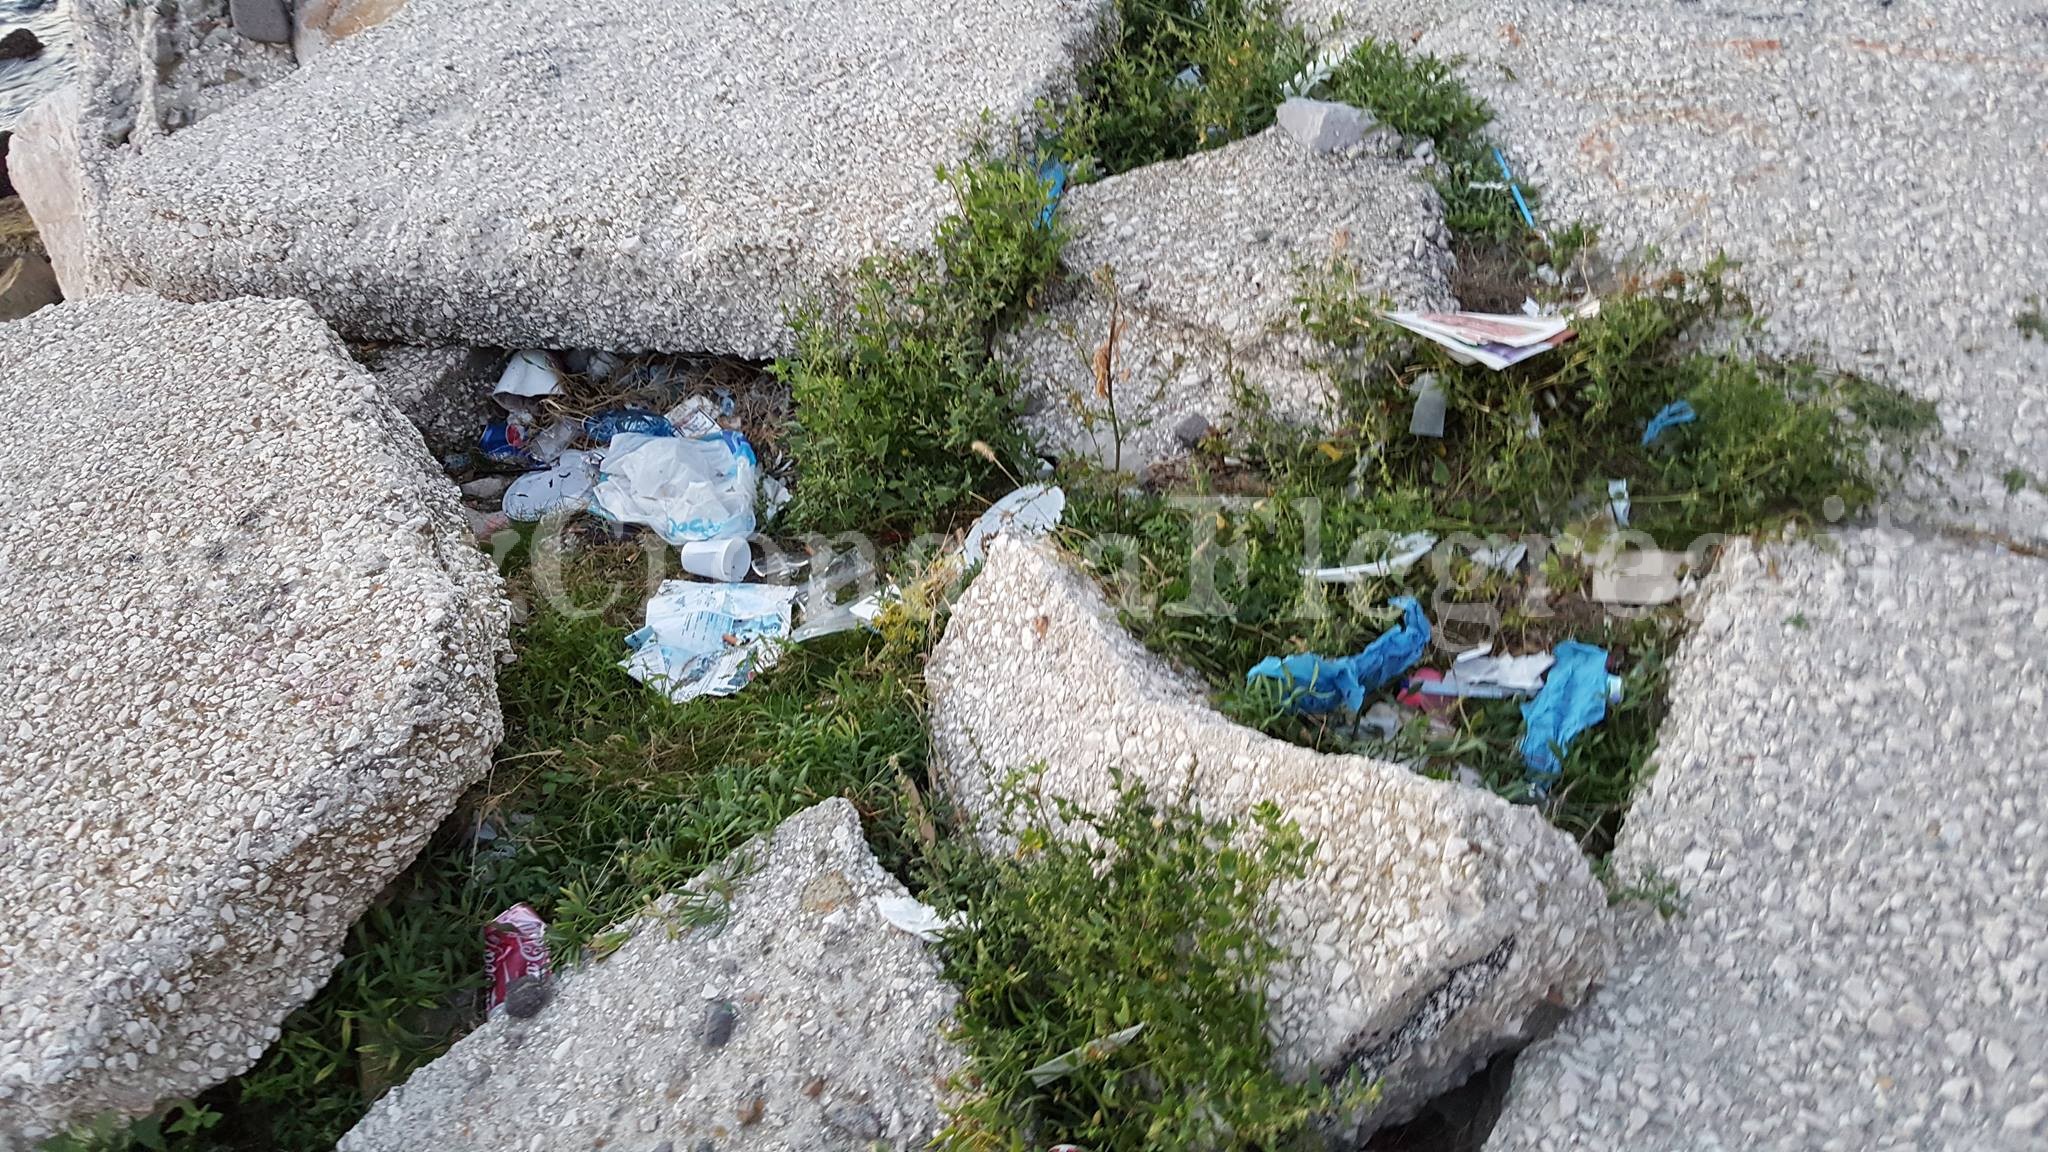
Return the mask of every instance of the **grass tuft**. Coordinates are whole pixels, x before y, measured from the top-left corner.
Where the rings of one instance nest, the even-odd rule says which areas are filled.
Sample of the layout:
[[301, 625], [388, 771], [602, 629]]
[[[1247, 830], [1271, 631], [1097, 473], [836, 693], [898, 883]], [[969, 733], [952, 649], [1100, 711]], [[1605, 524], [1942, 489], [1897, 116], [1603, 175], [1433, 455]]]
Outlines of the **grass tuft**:
[[[1094, 813], [1060, 802], [1041, 812], [1020, 797], [1012, 801], [1008, 830], [1020, 843], [1010, 858], [970, 857], [944, 880], [933, 897], [962, 905], [971, 927], [947, 936], [947, 976], [960, 986], [959, 1032], [971, 1055], [966, 1092], [939, 1144], [953, 1152], [1008, 1152], [1071, 1142], [1098, 1152], [1147, 1152], [1154, 1149], [1275, 1149], [1315, 1147], [1308, 1128], [1331, 1098], [1319, 1085], [1289, 1085], [1272, 1069], [1264, 982], [1282, 954], [1268, 940], [1264, 898], [1273, 885], [1303, 875], [1312, 847], [1269, 806], [1243, 821], [1208, 821], [1184, 806], [1156, 803], [1137, 783], [1119, 780], [1119, 800], [1111, 811]], [[1076, 1049], [1087, 1052], [1074, 1071], [1040, 1086], [1028, 1070]], [[1095, 833], [1080, 839], [1057, 838], [1044, 831], [1046, 814]], [[1144, 1030], [1121, 1050], [1089, 1045], [1139, 1024]]]

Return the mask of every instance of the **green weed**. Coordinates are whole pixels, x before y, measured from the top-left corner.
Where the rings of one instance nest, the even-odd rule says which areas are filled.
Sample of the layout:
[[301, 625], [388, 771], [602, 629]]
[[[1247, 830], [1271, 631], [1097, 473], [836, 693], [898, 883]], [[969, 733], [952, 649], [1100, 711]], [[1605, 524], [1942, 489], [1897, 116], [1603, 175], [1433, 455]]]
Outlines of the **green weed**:
[[1042, 221], [1049, 191], [1033, 172], [985, 161], [939, 174], [954, 194], [957, 211], [940, 225], [932, 251], [875, 259], [857, 276], [853, 315], [840, 324], [815, 311], [797, 319], [795, 351], [774, 364], [773, 373], [791, 388], [797, 414], [790, 445], [801, 470], [788, 516], [792, 525], [828, 532], [927, 528], [1027, 455], [1016, 425], [1012, 374], [993, 361], [988, 344], [998, 326], [1024, 307], [1034, 290], [1055, 270], [1064, 234], [1058, 220]]
[[[1303, 324], [1327, 344], [1340, 398], [1335, 431], [1313, 434], [1262, 417], [1252, 396], [1235, 443], [1197, 453], [1173, 494], [1132, 491], [1076, 470], [1067, 477], [1070, 542], [1089, 559], [1143, 642], [1204, 676], [1227, 713], [1270, 734], [1325, 751], [1375, 751], [1437, 776], [1466, 775], [1515, 800], [1535, 802], [1597, 857], [1610, 848], [1635, 787], [1646, 777], [1665, 705], [1665, 667], [1684, 626], [1676, 612], [1618, 613], [1587, 599], [1589, 560], [1607, 535], [1608, 482], [1628, 482], [1634, 531], [1707, 559], [1715, 535], [1760, 532], [1854, 514], [1886, 479], [1863, 448], [1870, 439], [1907, 439], [1933, 422], [1930, 409], [1860, 379], [1699, 350], [1692, 338], [1700, 325], [1745, 318], [1712, 273], [1609, 299], [1562, 349], [1500, 373], [1454, 364], [1434, 346], [1388, 326], [1339, 269], [1304, 286]], [[1347, 717], [1293, 715], [1273, 685], [1246, 685], [1245, 671], [1268, 654], [1359, 652], [1396, 619], [1387, 601], [1400, 593], [1420, 597], [1440, 639], [1431, 665], [1477, 642], [1525, 653], [1571, 638], [1604, 647], [1626, 690], [1603, 723], [1573, 742], [1559, 779], [1535, 788], [1516, 751], [1523, 724], [1515, 702], [1461, 701], [1429, 723], [1419, 717], [1389, 745], [1364, 739]], [[1387, 538], [1415, 530], [1464, 540], [1402, 573], [1350, 586], [1320, 587], [1299, 572], [1304, 562], [1327, 566], [1376, 559]], [[1415, 380], [1433, 372], [1452, 407], [1442, 439], [1407, 433]], [[1472, 562], [1473, 547], [1533, 540], [1528, 575], [1495, 573]], [[1675, 400], [1690, 401], [1699, 417], [1643, 445], [1648, 419]]]
[[[1153, 1149], [1277, 1149], [1312, 1147], [1309, 1124], [1331, 1099], [1318, 1085], [1288, 1085], [1272, 1068], [1264, 988], [1268, 971], [1283, 956], [1268, 940], [1262, 900], [1274, 884], [1303, 874], [1312, 847], [1269, 806], [1243, 821], [1209, 821], [1182, 805], [1156, 803], [1135, 783], [1119, 780], [1119, 801], [1110, 812], [1092, 813], [1061, 802], [1050, 807], [1060, 820], [1094, 830], [1084, 841], [1047, 834], [1042, 810], [1013, 800], [1008, 826], [1021, 845], [1012, 858], [967, 858], [946, 877], [932, 896], [964, 908], [970, 927], [947, 936], [947, 975], [960, 986], [959, 1029], [971, 1057], [964, 1102], [955, 1109], [939, 1146], [959, 1152], [1016, 1152], [1068, 1141], [1098, 1152], [1148, 1152]], [[1075, 1070], [1039, 1085], [1029, 1070], [1079, 1049]], [[1141, 1024], [1143, 1031], [1119, 1050], [1098, 1041]]]
[[[1335, 69], [1315, 94], [1364, 108], [1407, 137], [1431, 140], [1440, 164], [1433, 180], [1444, 202], [1446, 226], [1456, 235], [1504, 240], [1525, 235], [1526, 226], [1501, 173], [1485, 130], [1493, 114], [1483, 101], [1469, 92], [1449, 61], [1424, 54], [1411, 54], [1388, 42], [1368, 39], [1360, 43]], [[1538, 190], [1529, 184], [1521, 184], [1532, 211], [1541, 205]]]
[[1118, 35], [1078, 78], [1079, 99], [1056, 113], [1059, 129], [1055, 146], [1065, 159], [1107, 175], [1187, 155], [1249, 136], [1271, 125], [1285, 84], [1310, 64], [1314, 47], [1300, 30], [1287, 25], [1280, 0], [1117, 0], [1114, 24]]
[[2026, 301], [2027, 307], [2021, 310], [2015, 317], [2015, 326], [2025, 339], [2031, 340], [2037, 338], [2048, 340], [2048, 316], [2044, 314], [2039, 296], [2029, 296]]

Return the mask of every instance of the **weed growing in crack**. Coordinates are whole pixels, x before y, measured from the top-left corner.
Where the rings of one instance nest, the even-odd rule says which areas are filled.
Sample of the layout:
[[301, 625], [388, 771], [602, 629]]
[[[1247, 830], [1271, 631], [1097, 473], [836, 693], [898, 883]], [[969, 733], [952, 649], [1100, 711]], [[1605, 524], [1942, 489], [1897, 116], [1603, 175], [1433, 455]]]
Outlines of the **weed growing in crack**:
[[[797, 319], [795, 350], [774, 365], [774, 374], [791, 387], [797, 418], [790, 445], [801, 470], [788, 516], [791, 525], [827, 532], [930, 528], [1008, 468], [1014, 473], [1027, 454], [1015, 421], [1014, 376], [990, 357], [990, 341], [999, 325], [1012, 318], [1057, 266], [1064, 234], [1057, 218], [1043, 219], [1049, 191], [1033, 172], [992, 162], [979, 162], [939, 173], [954, 195], [956, 211], [940, 225], [932, 251], [877, 259], [863, 266], [855, 284], [852, 316], [839, 320], [815, 311]], [[987, 457], [970, 450], [977, 443], [990, 447]]]
[[[1609, 481], [1628, 481], [1635, 543], [1689, 550], [1703, 568], [1719, 535], [1763, 532], [1851, 516], [1875, 497], [1886, 478], [1865, 447], [1874, 440], [1905, 446], [1935, 423], [1929, 407], [1857, 378], [1701, 349], [1701, 329], [1747, 320], [1740, 304], [1721, 289], [1717, 269], [1608, 299], [1563, 348], [1500, 373], [1454, 364], [1435, 347], [1383, 322], [1340, 267], [1304, 287], [1302, 321], [1328, 348], [1339, 399], [1331, 430], [1313, 433], [1248, 412], [1235, 443], [1201, 448], [1169, 491], [1141, 491], [1070, 469], [1068, 537], [1099, 575], [1140, 640], [1204, 676], [1227, 713], [1270, 734], [1325, 751], [1368, 750], [1437, 777], [1465, 776], [1515, 800], [1534, 801], [1596, 857], [1610, 848], [1633, 790], [1646, 777], [1665, 705], [1667, 663], [1684, 629], [1675, 610], [1616, 611], [1589, 598], [1590, 564], [1617, 531], [1607, 522]], [[1560, 777], [1538, 795], [1516, 750], [1523, 723], [1515, 701], [1458, 701], [1432, 723], [1418, 715], [1392, 741], [1366, 740], [1345, 717], [1294, 715], [1271, 684], [1246, 686], [1245, 670], [1269, 654], [1359, 652], [1395, 620], [1389, 598], [1417, 595], [1437, 629], [1436, 664], [1480, 641], [1525, 653], [1572, 638], [1605, 647], [1625, 692], [1603, 722], [1573, 742]], [[1346, 586], [1317, 586], [1300, 569], [1377, 559], [1372, 543], [1417, 530], [1455, 541], [1407, 571]], [[1408, 434], [1415, 380], [1431, 372], [1451, 402], [1442, 439]], [[1533, 544], [1525, 573], [1503, 574], [1476, 563], [1474, 550], [1519, 539]], [[1678, 399], [1692, 403], [1699, 417], [1643, 445], [1651, 415]]]
[[[1290, 1085], [1272, 1069], [1264, 981], [1281, 954], [1268, 940], [1264, 897], [1275, 884], [1303, 875], [1312, 847], [1269, 806], [1242, 821], [1208, 821], [1182, 805], [1159, 803], [1134, 782], [1119, 780], [1119, 801], [1110, 812], [1089, 812], [1059, 801], [1042, 810], [1023, 796], [1012, 797], [1008, 826], [1020, 846], [1011, 857], [966, 857], [947, 874], [931, 896], [964, 909], [969, 926], [947, 935], [946, 974], [962, 989], [958, 1028], [971, 1058], [959, 1103], [939, 1144], [955, 1152], [1012, 1152], [1069, 1141], [1099, 1152], [1145, 1152], [1152, 1149], [1278, 1149], [1315, 1147], [1309, 1125], [1332, 1099], [1319, 1085]], [[1086, 1052], [1073, 1071], [1038, 1084], [1030, 1070], [1077, 1049]], [[1047, 815], [1097, 833], [1084, 839], [1057, 838], [1044, 831]], [[1121, 1049], [1095, 1042], [1140, 1024], [1144, 1030]]]
[[1105, 176], [1180, 157], [1247, 137], [1271, 125], [1286, 83], [1310, 64], [1315, 49], [1304, 33], [1288, 24], [1280, 0], [1117, 0], [1113, 25], [1117, 33], [1100, 56], [1083, 70], [1078, 80], [1079, 98], [1057, 112], [1060, 151], [1071, 161], [1087, 163]]

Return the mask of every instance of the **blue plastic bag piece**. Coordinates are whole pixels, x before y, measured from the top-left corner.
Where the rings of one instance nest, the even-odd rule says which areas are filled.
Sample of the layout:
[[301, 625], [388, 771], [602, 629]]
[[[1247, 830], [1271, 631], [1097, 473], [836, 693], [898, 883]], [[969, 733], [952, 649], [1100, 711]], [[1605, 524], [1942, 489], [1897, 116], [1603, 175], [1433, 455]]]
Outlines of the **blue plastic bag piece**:
[[1652, 444], [1666, 431], [1673, 427], [1695, 421], [1697, 417], [1693, 407], [1688, 401], [1676, 401], [1665, 406], [1657, 412], [1647, 426], [1640, 443], [1644, 446]]
[[1558, 645], [1554, 652], [1555, 660], [1538, 695], [1520, 707], [1526, 729], [1518, 750], [1530, 771], [1552, 777], [1561, 774], [1561, 755], [1568, 752], [1571, 741], [1582, 732], [1600, 723], [1605, 717], [1610, 683], [1606, 668], [1608, 653], [1603, 649], [1571, 640]]
[[1247, 683], [1263, 679], [1277, 680], [1292, 694], [1287, 710], [1299, 714], [1319, 714], [1340, 711], [1355, 713], [1362, 707], [1365, 692], [1353, 672], [1350, 661], [1344, 658], [1329, 660], [1313, 654], [1298, 654], [1285, 657], [1267, 657], [1254, 666], [1247, 675]]
[[1038, 227], [1042, 229], [1050, 227], [1066, 187], [1068, 179], [1068, 167], [1058, 159], [1047, 159], [1040, 163], [1037, 170], [1038, 179], [1048, 187], [1048, 200], [1038, 219]]
[[1288, 709], [1298, 714], [1318, 714], [1339, 711], [1355, 713], [1361, 710], [1366, 696], [1402, 675], [1421, 660], [1431, 636], [1431, 628], [1419, 602], [1411, 597], [1396, 597], [1390, 602], [1403, 610], [1403, 622], [1389, 630], [1360, 653], [1349, 658], [1327, 658], [1310, 654], [1264, 658], [1248, 672], [1247, 683], [1263, 679], [1277, 680], [1294, 694]]
[[1421, 661], [1431, 637], [1431, 628], [1420, 604], [1412, 597], [1394, 597], [1389, 603], [1403, 610], [1403, 622], [1382, 635], [1362, 652], [1351, 658], [1352, 673], [1364, 692], [1368, 694], [1397, 679]]
[[676, 431], [668, 420], [658, 413], [635, 409], [614, 409], [586, 418], [584, 425], [585, 436], [597, 444], [609, 445], [614, 437], [621, 434], [634, 434], [663, 437], [675, 437]]

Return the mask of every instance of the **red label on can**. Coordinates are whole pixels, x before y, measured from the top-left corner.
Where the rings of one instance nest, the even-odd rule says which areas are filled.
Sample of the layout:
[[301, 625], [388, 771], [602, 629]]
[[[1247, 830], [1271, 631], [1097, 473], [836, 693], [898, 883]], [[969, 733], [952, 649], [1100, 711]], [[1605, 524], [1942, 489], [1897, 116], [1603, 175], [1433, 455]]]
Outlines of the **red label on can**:
[[510, 907], [484, 929], [492, 988], [490, 1006], [494, 1009], [503, 1002], [512, 983], [526, 975], [545, 976], [549, 971], [550, 959], [544, 938], [546, 923], [528, 905], [521, 903]]

